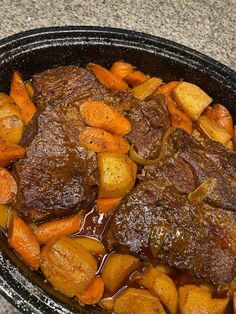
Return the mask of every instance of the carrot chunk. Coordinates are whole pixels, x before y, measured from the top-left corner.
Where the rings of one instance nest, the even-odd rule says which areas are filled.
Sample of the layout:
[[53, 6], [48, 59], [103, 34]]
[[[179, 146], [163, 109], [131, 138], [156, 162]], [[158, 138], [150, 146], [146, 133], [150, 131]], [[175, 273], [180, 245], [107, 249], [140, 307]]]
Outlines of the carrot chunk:
[[171, 121], [171, 126], [176, 128], [180, 128], [184, 129], [187, 133], [192, 134], [192, 122], [190, 118], [183, 112], [176, 107], [173, 103], [169, 102], [167, 105], [167, 108], [169, 112]]
[[13, 74], [11, 83], [10, 96], [14, 101], [20, 109], [21, 113], [24, 123], [28, 123], [36, 112], [36, 108], [32, 101], [30, 97], [23, 81], [20, 73], [16, 71]]
[[231, 115], [227, 108], [220, 104], [216, 104], [211, 107], [209, 105], [204, 112], [203, 114], [207, 116], [211, 119], [215, 121], [219, 126], [221, 126], [228, 131], [232, 138], [233, 136], [233, 120]]
[[86, 290], [80, 291], [80, 292], [76, 294], [77, 298], [83, 303], [89, 305], [91, 305], [99, 303], [103, 295], [104, 291], [104, 284], [103, 280], [100, 276], [96, 276], [88, 286]]
[[2, 168], [0, 168], [0, 183], [1, 181], [0, 188], [0, 204], [6, 204], [10, 203], [16, 194], [17, 192], [17, 185], [14, 179], [10, 173], [6, 169]]
[[103, 129], [117, 135], [121, 136], [125, 135], [130, 132], [131, 128], [130, 122], [120, 113], [109, 106], [102, 102], [96, 101], [90, 101], [83, 103], [80, 107], [80, 113], [86, 124], [90, 126]]
[[79, 230], [81, 226], [81, 216], [82, 215], [78, 214], [73, 216], [58, 220], [45, 223], [37, 227], [35, 231], [35, 235], [39, 243], [42, 244], [46, 243], [53, 239], [53, 238], [58, 237], [67, 236], [79, 231]]
[[81, 132], [80, 136], [80, 140], [81, 144], [90, 150], [92, 150], [96, 152], [108, 152], [127, 153], [129, 150], [129, 145], [127, 141], [123, 138], [112, 134], [104, 130], [96, 128], [88, 127], [87, 127]]
[[102, 198], [96, 200], [96, 204], [99, 211], [99, 212], [104, 213], [108, 213], [115, 207], [119, 204], [122, 198], [118, 197], [120, 198], [110, 198], [106, 199]]
[[157, 94], [170, 95], [171, 90], [180, 82], [178, 81], [171, 81], [167, 83], [162, 85], [159, 87], [158, 88], [156, 92]]
[[16, 144], [6, 143], [4, 142], [0, 142], [0, 166], [2, 167], [6, 167], [20, 158], [21, 158], [24, 156], [26, 152], [24, 148]]
[[127, 74], [124, 78], [124, 79], [127, 83], [133, 87], [134, 87], [141, 84], [142, 83], [146, 81], [149, 77], [142, 72], [137, 70], [135, 70]]
[[111, 72], [117, 75], [118, 75], [123, 78], [125, 77], [129, 74], [133, 72], [133, 66], [130, 64], [121, 60], [119, 61], [114, 62], [111, 68]]
[[30, 266], [34, 270], [38, 270], [40, 263], [40, 247], [38, 242], [35, 236], [29, 226], [19, 217], [14, 213], [11, 218], [8, 236], [8, 240], [9, 244], [18, 254], [26, 264]]
[[112, 72], [99, 65], [91, 63], [90, 62], [87, 66], [87, 69], [92, 71], [95, 75], [98, 80], [106, 87], [109, 89], [114, 90], [126, 90], [128, 89], [128, 85], [119, 75], [115, 74]]

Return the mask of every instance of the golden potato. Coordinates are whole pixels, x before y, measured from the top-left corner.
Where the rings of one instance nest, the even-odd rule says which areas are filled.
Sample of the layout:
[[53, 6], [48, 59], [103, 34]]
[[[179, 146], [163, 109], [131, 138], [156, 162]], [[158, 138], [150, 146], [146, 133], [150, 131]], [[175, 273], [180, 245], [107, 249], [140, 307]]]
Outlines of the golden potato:
[[19, 109], [17, 106], [9, 96], [4, 93], [0, 93], [0, 119], [11, 116], [17, 116], [21, 121], [22, 119], [22, 117]]
[[179, 288], [179, 305], [180, 313], [183, 314], [187, 313], [190, 314], [196, 314], [200, 313], [209, 314], [220, 314], [224, 313], [227, 306], [229, 302], [229, 298], [221, 299], [212, 299], [211, 292], [204, 289], [195, 285], [187, 285]]
[[216, 123], [215, 121], [204, 115], [203, 115], [199, 118], [198, 123], [203, 131], [212, 139], [216, 141], [220, 142], [225, 145], [231, 138], [231, 134], [224, 128]]
[[5, 117], [1, 119], [0, 120], [0, 138], [6, 142], [14, 144], [18, 144], [20, 141], [22, 137], [24, 128], [24, 124], [23, 124], [22, 120], [20, 120], [18, 116], [12, 115], [11, 116]]
[[101, 307], [108, 311], [113, 311], [114, 307], [115, 300], [112, 298], [104, 298], [106, 299], [102, 299], [99, 304]]
[[97, 269], [97, 263], [94, 257], [86, 250], [82, 246], [71, 239], [64, 237], [52, 241], [45, 245], [42, 251], [42, 258], [40, 267], [44, 275], [51, 284], [59, 291], [69, 297], [72, 297], [82, 290], [85, 290], [89, 284], [95, 276]]
[[229, 141], [224, 144], [224, 145], [227, 149], [232, 150], [234, 149], [234, 145], [232, 140], [229, 140]]
[[171, 314], [176, 314], [177, 310], [178, 300], [178, 292], [175, 284], [172, 279], [168, 276], [162, 271], [156, 268], [152, 267], [147, 267], [149, 268], [146, 268], [138, 281], [139, 284], [148, 289], [156, 295]]
[[194, 120], [198, 120], [201, 114], [208, 105], [212, 102], [212, 98], [205, 93], [201, 88], [194, 84], [187, 82], [181, 82], [175, 86], [172, 90], [171, 92], [174, 99], [179, 106]]
[[104, 283], [105, 287], [111, 292], [113, 292], [117, 290], [122, 284], [124, 280], [128, 277], [128, 275], [134, 271], [139, 267], [140, 263], [139, 259], [133, 256], [124, 254], [112, 253], [108, 258], [106, 262], [102, 272], [102, 276]]
[[103, 244], [96, 239], [94, 239], [86, 237], [77, 237], [79, 238], [74, 238], [73, 241], [75, 241], [82, 246], [89, 252], [92, 254], [99, 256], [99, 255], [103, 255], [107, 252], [106, 251]]
[[98, 176], [99, 186], [99, 198], [111, 198], [122, 197], [132, 189], [135, 183], [137, 170], [137, 166], [127, 155], [120, 153], [97, 153], [98, 163], [98, 170], [99, 178]]
[[5, 229], [7, 228], [10, 216], [10, 210], [8, 206], [6, 205], [4, 205], [0, 204], [0, 227], [4, 228]]
[[135, 97], [140, 100], [143, 100], [155, 92], [156, 89], [161, 85], [162, 81], [161, 79], [154, 77], [148, 79], [139, 85], [135, 87], [132, 88], [132, 91]]
[[133, 288], [128, 288], [122, 292], [115, 300], [114, 311], [115, 314], [164, 314], [166, 313], [158, 298], [156, 297], [146, 290], [139, 289]]

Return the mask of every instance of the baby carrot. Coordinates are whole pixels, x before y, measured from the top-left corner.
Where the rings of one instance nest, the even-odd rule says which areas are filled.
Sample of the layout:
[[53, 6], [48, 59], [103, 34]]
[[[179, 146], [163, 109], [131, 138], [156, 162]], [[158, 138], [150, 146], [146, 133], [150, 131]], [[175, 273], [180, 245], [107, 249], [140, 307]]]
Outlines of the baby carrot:
[[101, 198], [96, 200], [96, 204], [99, 211], [99, 212], [104, 213], [108, 213], [115, 207], [120, 203], [121, 199], [122, 198], [117, 198], [103, 199]]
[[80, 114], [87, 125], [103, 129], [117, 135], [121, 136], [125, 135], [130, 132], [131, 128], [130, 122], [120, 113], [109, 106], [102, 102], [96, 101], [89, 101], [83, 103], [80, 107]]
[[81, 291], [75, 296], [83, 303], [89, 305], [98, 304], [101, 299], [103, 295], [104, 291], [104, 284], [103, 280], [100, 276], [96, 276], [88, 286], [86, 290]]
[[10, 173], [10, 172], [3, 168], [0, 168], [0, 183], [1, 181], [0, 188], [0, 204], [6, 204], [10, 203], [16, 194], [17, 192], [17, 185], [14, 179]]
[[114, 62], [111, 68], [111, 72], [118, 75], [123, 78], [125, 77], [132, 72], [133, 72], [133, 66], [130, 64], [121, 60]]
[[40, 247], [38, 242], [35, 236], [29, 226], [19, 217], [14, 213], [11, 218], [9, 229], [8, 238], [9, 245], [14, 249], [26, 264], [30, 266], [34, 270], [38, 270], [40, 262]]
[[28, 123], [36, 112], [36, 108], [31, 99], [26, 88], [21, 76], [19, 72], [15, 71], [13, 74], [11, 83], [10, 96], [14, 101], [20, 109], [21, 113], [24, 123]]
[[207, 116], [211, 119], [215, 121], [219, 126], [221, 126], [228, 131], [232, 138], [233, 136], [233, 120], [231, 115], [227, 108], [220, 104], [216, 104], [212, 106], [213, 107], [209, 106], [207, 107], [203, 114]]
[[171, 125], [171, 126], [176, 128], [180, 128], [184, 129], [187, 133], [192, 134], [192, 122], [190, 118], [183, 112], [176, 107], [172, 102], [168, 102], [167, 107], [168, 110], [170, 115]]
[[0, 166], [2, 167], [6, 167], [17, 160], [17, 159], [22, 158], [25, 154], [26, 152], [24, 148], [16, 144], [12, 144], [3, 142], [0, 142]]
[[134, 87], [146, 81], [149, 77], [142, 72], [137, 70], [135, 70], [127, 74], [124, 78], [124, 79], [127, 83], [133, 87]]
[[127, 153], [129, 150], [129, 145], [127, 141], [123, 138], [112, 134], [104, 130], [96, 128], [88, 127], [86, 127], [80, 134], [80, 143], [87, 148], [96, 152], [108, 152]]
[[49, 222], [42, 224], [36, 228], [35, 233], [35, 235], [37, 239], [40, 244], [44, 244], [48, 242], [54, 238], [57, 237], [67, 236], [79, 231], [79, 230], [81, 226], [81, 222], [82, 218], [80, 214], [78, 214], [71, 217], [64, 218], [59, 220]]
[[128, 84], [119, 76], [99, 65], [91, 63], [90, 62], [87, 66], [87, 69], [92, 71], [94, 73], [96, 77], [103, 85], [109, 89], [114, 90], [127, 90], [128, 88]]

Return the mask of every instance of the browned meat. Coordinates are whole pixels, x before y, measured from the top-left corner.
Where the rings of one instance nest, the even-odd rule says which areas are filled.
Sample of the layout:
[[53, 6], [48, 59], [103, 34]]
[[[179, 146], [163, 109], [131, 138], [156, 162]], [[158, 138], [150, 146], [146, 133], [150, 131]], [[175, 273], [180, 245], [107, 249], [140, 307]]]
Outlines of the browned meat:
[[236, 211], [236, 152], [228, 150], [221, 144], [213, 141], [208, 138], [198, 134], [198, 140], [192, 137], [182, 130], [177, 128], [169, 137], [167, 144], [166, 153], [164, 154], [162, 162], [155, 166], [147, 166], [143, 171], [142, 180], [154, 179], [161, 174], [181, 193], [188, 194], [209, 178], [213, 177], [217, 179], [215, 187], [208, 195], [206, 201], [210, 204], [214, 206], [229, 210]]
[[96, 196], [96, 154], [80, 146], [79, 141], [79, 132], [84, 126], [78, 110], [81, 103], [86, 100], [102, 100], [111, 105], [122, 108], [124, 101], [132, 101], [124, 95], [120, 97], [109, 91], [98, 82], [93, 74], [84, 69], [76, 67], [60, 67], [43, 72], [33, 77], [33, 84], [36, 91], [35, 101], [38, 108], [38, 112], [26, 129], [22, 143], [27, 149], [27, 157], [17, 162], [14, 166], [13, 172], [18, 185], [18, 192], [15, 207], [26, 220], [37, 222], [69, 214], [80, 209], [86, 209], [92, 205]]
[[207, 205], [205, 206], [193, 205], [189, 203], [186, 197], [178, 193], [175, 188], [169, 186], [169, 182], [164, 179], [159, 178], [154, 181], [147, 181], [140, 184], [124, 199], [119, 207], [114, 214], [104, 235], [104, 239], [110, 249], [114, 248], [123, 252], [130, 252], [143, 258], [150, 257], [156, 258], [167, 264], [180, 270], [188, 271], [197, 277], [211, 282], [216, 285], [225, 282], [229, 282], [234, 278], [236, 270], [236, 214], [231, 211], [227, 211], [213, 208]]
[[164, 99], [162, 95], [155, 95], [150, 97], [146, 100], [140, 103], [129, 112], [128, 118], [131, 122], [132, 128], [131, 132], [127, 135], [127, 139], [133, 144], [136, 150], [143, 158], [147, 158], [152, 159], [158, 156], [161, 144], [161, 141], [164, 133], [169, 127], [169, 115], [165, 103]]

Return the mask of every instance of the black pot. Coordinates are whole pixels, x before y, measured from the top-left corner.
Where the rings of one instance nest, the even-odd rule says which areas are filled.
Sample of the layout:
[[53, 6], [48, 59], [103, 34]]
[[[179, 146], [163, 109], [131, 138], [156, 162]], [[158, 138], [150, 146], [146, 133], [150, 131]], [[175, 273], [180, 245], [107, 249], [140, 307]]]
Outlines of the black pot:
[[[56, 27], [32, 30], [9, 37], [0, 41], [0, 90], [8, 92], [12, 71], [16, 69], [23, 73], [25, 79], [29, 79], [33, 74], [58, 65], [85, 65], [89, 62], [94, 62], [108, 67], [116, 60], [123, 59], [133, 64], [146, 73], [160, 77], [165, 81], [182, 79], [195, 83], [206, 91], [217, 102], [224, 104], [236, 119], [236, 74], [233, 70], [202, 54], [173, 42], [158, 37], [131, 31], [97, 27]], [[34, 273], [25, 266], [8, 247], [4, 233], [0, 231], [0, 293], [21, 311], [25, 313], [103, 313], [101, 309], [93, 307], [82, 307], [76, 302], [70, 300], [56, 292], [50, 287], [38, 273]]]

